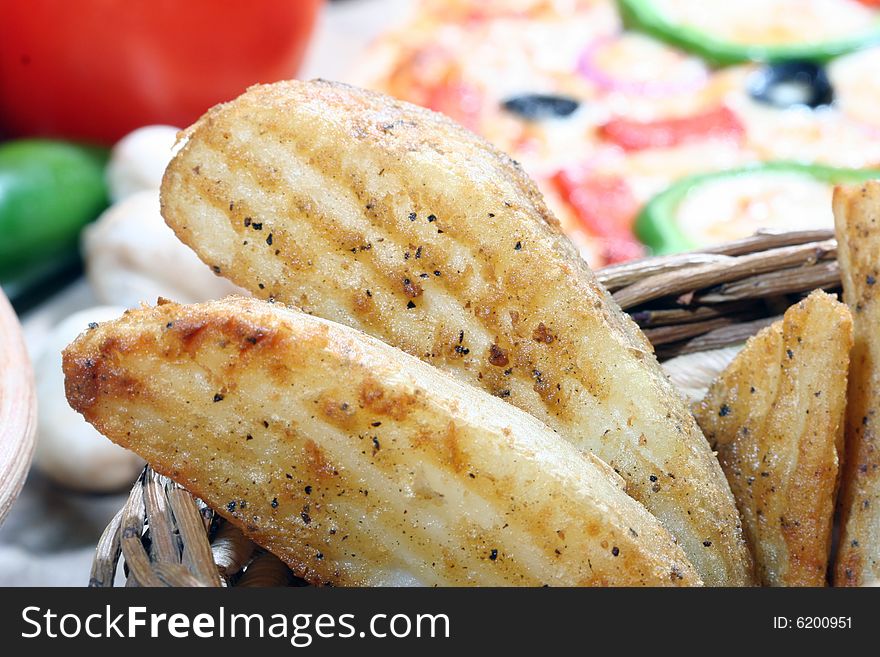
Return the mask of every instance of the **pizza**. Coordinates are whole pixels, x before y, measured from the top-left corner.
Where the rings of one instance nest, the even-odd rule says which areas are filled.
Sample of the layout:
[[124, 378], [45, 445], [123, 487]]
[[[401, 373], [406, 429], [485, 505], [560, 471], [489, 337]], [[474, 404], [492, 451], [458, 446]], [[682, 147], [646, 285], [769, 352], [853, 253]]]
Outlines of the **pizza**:
[[447, 114], [509, 153], [535, 179], [568, 234], [593, 266], [659, 253], [699, 247], [752, 234], [756, 230], [831, 227], [830, 196], [834, 183], [880, 176], [880, 2], [873, 0], [598, 0], [420, 0], [407, 20], [387, 32], [372, 46], [356, 77], [359, 83]]

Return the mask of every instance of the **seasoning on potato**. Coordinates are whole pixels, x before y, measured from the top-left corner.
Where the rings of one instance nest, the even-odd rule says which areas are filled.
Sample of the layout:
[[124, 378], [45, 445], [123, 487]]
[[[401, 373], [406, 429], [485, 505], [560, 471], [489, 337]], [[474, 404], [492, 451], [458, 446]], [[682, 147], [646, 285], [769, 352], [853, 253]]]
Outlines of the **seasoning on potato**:
[[685, 403], [663, 375], [645, 337], [596, 280], [545, 205], [535, 185], [515, 162], [446, 117], [380, 94], [326, 81], [289, 82], [254, 87], [233, 102], [215, 107], [187, 131], [186, 142], [167, 168], [162, 190], [162, 213], [169, 225], [208, 265], [259, 297], [296, 304], [307, 312], [363, 330], [534, 415], [575, 445], [604, 459], [627, 481], [627, 490], [671, 531], [707, 584], [740, 585], [752, 583], [752, 568], [732, 496], [720, 468]]
[[834, 571], [834, 585], [839, 586], [858, 586], [880, 582], [880, 442], [877, 435], [880, 403], [880, 302], [876, 284], [880, 275], [880, 182], [874, 181], [861, 186], [837, 187], [833, 203], [844, 299], [854, 314], [854, 345], [851, 360], [846, 430], [846, 454], [841, 493], [840, 516], [840, 540]]
[[111, 442], [70, 408], [65, 396], [61, 352], [73, 339], [88, 327], [120, 315], [125, 308], [114, 306], [99, 306], [77, 312], [62, 320], [49, 334], [34, 364], [38, 409], [37, 442], [33, 465], [54, 482], [70, 489], [95, 493], [120, 491], [129, 486], [143, 468], [143, 461], [136, 455]]
[[174, 478], [311, 582], [345, 585], [695, 585], [701, 581], [680, 547], [654, 517], [621, 490], [619, 477], [593, 457], [583, 455], [534, 418], [477, 389], [462, 384], [417, 359], [350, 328], [255, 299], [233, 298], [190, 306], [169, 303], [130, 311], [83, 334], [64, 353], [66, 388], [71, 405], [111, 439], [143, 456], [156, 470]]
[[695, 415], [719, 458], [738, 504], [747, 541], [754, 553], [759, 578], [765, 586], [824, 586], [831, 543], [832, 524], [843, 445], [843, 432], [849, 353], [852, 342], [852, 318], [846, 306], [824, 292], [817, 291], [787, 310], [783, 318], [753, 337], [714, 383], [704, 399], [695, 406]]

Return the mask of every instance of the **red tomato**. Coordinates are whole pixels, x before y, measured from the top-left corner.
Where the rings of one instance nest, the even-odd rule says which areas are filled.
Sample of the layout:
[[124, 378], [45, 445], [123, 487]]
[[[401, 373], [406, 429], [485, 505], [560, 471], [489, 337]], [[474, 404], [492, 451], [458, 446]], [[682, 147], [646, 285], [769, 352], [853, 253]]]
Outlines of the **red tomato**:
[[186, 127], [214, 104], [237, 97], [248, 85], [294, 77], [303, 56], [321, 0], [24, 0], [5, 0], [0, 25], [0, 130], [11, 136], [38, 135], [83, 139], [111, 143], [138, 126], [157, 122]]
[[650, 122], [642, 122], [626, 119], [613, 119], [599, 128], [600, 134], [606, 139], [626, 150], [672, 147], [688, 142], [712, 138], [742, 139], [745, 133], [745, 128], [736, 115], [725, 106], [701, 114], [679, 118], [667, 119]]
[[567, 169], [558, 172], [553, 179], [565, 200], [571, 205], [586, 231], [601, 242], [601, 253], [609, 264], [638, 258], [645, 254], [644, 246], [637, 240], [632, 230], [633, 224], [639, 210], [639, 204], [625, 180], [616, 176], [594, 176], [587, 170]]

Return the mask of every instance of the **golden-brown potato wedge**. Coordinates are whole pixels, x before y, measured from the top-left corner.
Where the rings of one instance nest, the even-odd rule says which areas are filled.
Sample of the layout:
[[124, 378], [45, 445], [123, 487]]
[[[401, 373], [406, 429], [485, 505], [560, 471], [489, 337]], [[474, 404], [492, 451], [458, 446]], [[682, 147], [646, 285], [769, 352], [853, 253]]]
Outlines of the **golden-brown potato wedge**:
[[854, 586], [880, 583], [880, 438], [877, 431], [880, 426], [880, 301], [876, 284], [880, 276], [880, 182], [868, 182], [862, 187], [840, 187], [835, 190], [833, 203], [844, 299], [853, 312], [854, 340], [849, 377], [849, 391], [846, 428], [846, 450], [841, 487], [840, 514], [841, 532], [834, 573], [834, 585], [839, 586]]
[[847, 307], [825, 292], [817, 291], [788, 310], [782, 319], [752, 338], [694, 408], [699, 423], [717, 452], [742, 516], [746, 538], [754, 552], [758, 574], [763, 584], [774, 586], [820, 586], [825, 585], [843, 434], [849, 352], [852, 342], [852, 319]]
[[217, 271], [261, 297], [278, 299], [373, 335], [531, 413], [581, 449], [602, 457], [628, 482], [628, 492], [647, 507], [673, 533], [707, 584], [739, 585], [752, 583], [752, 569], [733, 499], [720, 468], [681, 397], [663, 376], [646, 339], [597, 281], [549, 213], [535, 187], [516, 163], [442, 115], [377, 94], [330, 82], [316, 81], [256, 86], [235, 101], [212, 109], [188, 131], [188, 141], [166, 171], [162, 192], [163, 216], [176, 233]]
[[594, 457], [585, 456], [532, 417], [360, 332], [283, 307], [251, 299], [232, 298], [193, 306], [166, 304], [134, 311], [82, 334], [64, 353], [64, 367], [69, 402], [108, 437], [140, 454], [156, 469], [184, 485], [311, 582], [344, 585], [698, 585], [699, 578], [668, 532], [643, 507], [622, 492], [620, 478]]

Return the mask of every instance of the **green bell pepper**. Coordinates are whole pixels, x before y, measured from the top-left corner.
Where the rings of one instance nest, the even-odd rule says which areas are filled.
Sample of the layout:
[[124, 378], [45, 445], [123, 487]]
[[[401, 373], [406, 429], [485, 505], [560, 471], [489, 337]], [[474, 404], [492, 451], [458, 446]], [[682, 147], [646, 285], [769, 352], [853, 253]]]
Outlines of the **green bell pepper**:
[[107, 150], [64, 142], [34, 139], [8, 142], [0, 145], [0, 280], [8, 280], [75, 248], [80, 229], [108, 206], [108, 195], [104, 177], [104, 169], [108, 155]]
[[862, 33], [846, 38], [818, 42], [771, 45], [737, 43], [693, 26], [676, 23], [662, 13], [653, 0], [617, 0], [625, 26], [642, 31], [671, 44], [699, 55], [713, 65], [722, 66], [751, 61], [764, 62], [776, 62], [792, 60], [805, 60], [823, 62], [840, 55], [855, 51], [880, 40], [880, 20], [873, 22]]
[[[729, 170], [691, 176], [677, 182], [656, 196], [642, 209], [635, 222], [635, 234], [656, 255], [675, 253], [702, 248], [709, 246], [685, 231], [679, 223], [677, 216], [679, 207], [689, 194], [701, 187], [726, 179], [765, 175], [796, 174], [831, 185], [850, 183], [860, 183], [870, 179], [880, 179], [880, 169], [849, 169], [782, 161], [757, 164]], [[830, 218], [831, 210], [829, 205], [828, 212]]]

